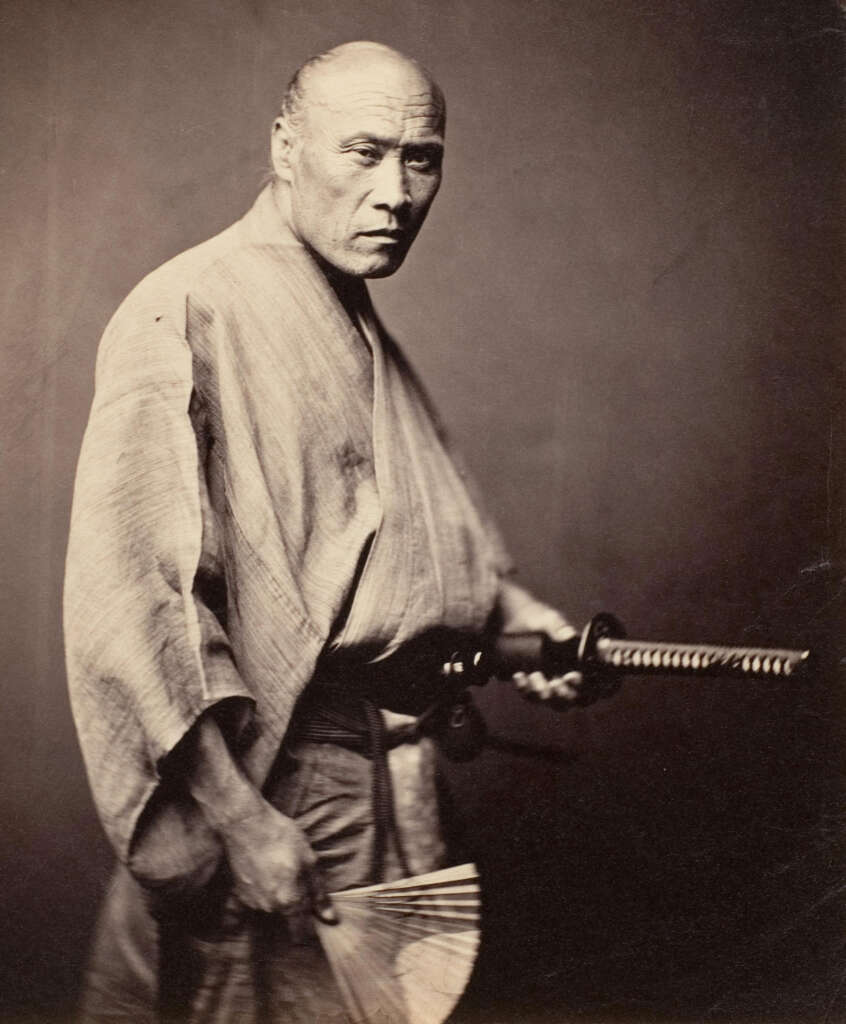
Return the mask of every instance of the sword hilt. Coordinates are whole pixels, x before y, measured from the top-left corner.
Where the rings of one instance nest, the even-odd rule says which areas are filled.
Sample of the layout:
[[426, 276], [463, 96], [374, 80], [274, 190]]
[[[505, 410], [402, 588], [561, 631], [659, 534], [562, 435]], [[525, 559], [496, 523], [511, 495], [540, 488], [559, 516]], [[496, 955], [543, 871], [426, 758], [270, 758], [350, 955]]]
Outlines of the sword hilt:
[[541, 633], [504, 634], [496, 637], [486, 649], [457, 654], [443, 666], [442, 673], [453, 678], [462, 677], [468, 682], [485, 682], [490, 678], [506, 679], [516, 672], [542, 671], [547, 677], [561, 676], [573, 671], [580, 671], [588, 680], [592, 698], [615, 691], [624, 675], [668, 675], [757, 679], [775, 679], [799, 676], [806, 673], [812, 661], [810, 650], [674, 643], [628, 639], [620, 622], [612, 615], [603, 613], [594, 617], [580, 635], [565, 641], [556, 641]]

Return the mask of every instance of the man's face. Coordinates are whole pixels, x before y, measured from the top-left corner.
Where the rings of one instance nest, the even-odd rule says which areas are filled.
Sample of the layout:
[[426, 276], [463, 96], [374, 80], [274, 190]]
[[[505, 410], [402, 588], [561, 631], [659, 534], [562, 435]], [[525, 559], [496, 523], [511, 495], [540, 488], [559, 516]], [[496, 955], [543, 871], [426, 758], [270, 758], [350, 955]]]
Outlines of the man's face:
[[414, 66], [391, 61], [371, 64], [364, 68], [331, 66], [319, 72], [319, 79], [309, 85], [301, 126], [291, 145], [283, 176], [290, 184], [291, 226], [297, 238], [337, 270], [358, 277], [384, 277], [399, 269], [440, 186], [443, 148], [443, 112], [428, 82]]

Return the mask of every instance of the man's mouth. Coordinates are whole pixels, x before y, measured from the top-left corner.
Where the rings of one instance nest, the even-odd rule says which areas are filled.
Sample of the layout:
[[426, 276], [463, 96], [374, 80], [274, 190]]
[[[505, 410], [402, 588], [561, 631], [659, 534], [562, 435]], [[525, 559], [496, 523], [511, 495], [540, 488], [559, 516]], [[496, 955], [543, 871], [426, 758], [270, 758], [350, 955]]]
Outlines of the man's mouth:
[[402, 229], [381, 228], [358, 232], [360, 235], [381, 240], [399, 241], [404, 237], [405, 233]]

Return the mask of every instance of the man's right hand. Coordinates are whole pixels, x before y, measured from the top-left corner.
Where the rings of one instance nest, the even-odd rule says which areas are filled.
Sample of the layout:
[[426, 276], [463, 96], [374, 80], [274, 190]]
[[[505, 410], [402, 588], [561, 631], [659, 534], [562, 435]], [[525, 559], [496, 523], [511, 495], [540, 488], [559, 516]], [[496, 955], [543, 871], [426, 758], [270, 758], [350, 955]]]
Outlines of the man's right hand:
[[234, 884], [234, 894], [241, 903], [255, 911], [283, 913], [291, 919], [302, 918], [313, 912], [326, 923], [337, 923], [337, 918], [320, 877], [315, 856], [303, 832], [295, 822], [275, 809], [244, 774], [233, 758], [213, 715], [206, 712], [197, 722], [186, 740], [184, 751], [190, 792], [223, 842]]
[[315, 856], [302, 831], [296, 823], [259, 797], [254, 811], [221, 831], [234, 884], [235, 895], [246, 907], [265, 912], [278, 912], [290, 916], [306, 915], [314, 909], [322, 918], [331, 911], [331, 905], [320, 878]]

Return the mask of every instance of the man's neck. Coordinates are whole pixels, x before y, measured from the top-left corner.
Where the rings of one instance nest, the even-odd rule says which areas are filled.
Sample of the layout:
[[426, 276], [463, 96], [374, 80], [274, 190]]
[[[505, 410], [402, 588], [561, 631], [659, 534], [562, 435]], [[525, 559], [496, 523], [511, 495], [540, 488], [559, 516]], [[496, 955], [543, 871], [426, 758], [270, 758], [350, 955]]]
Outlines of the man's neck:
[[350, 276], [340, 273], [319, 260], [319, 264], [339, 300], [353, 323], [357, 326], [360, 316], [367, 314], [371, 308], [369, 296], [363, 279]]

